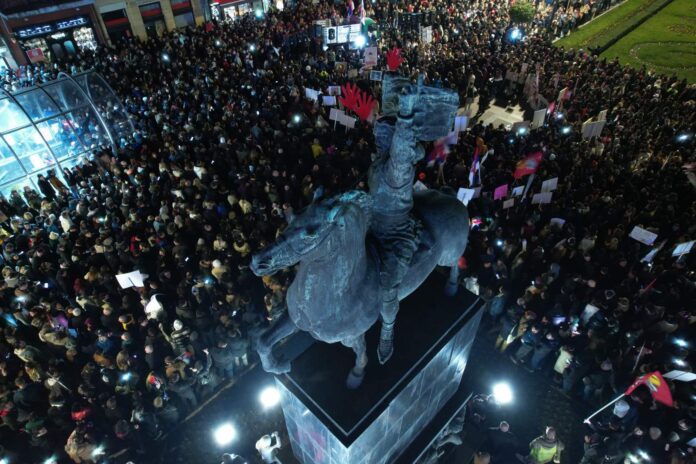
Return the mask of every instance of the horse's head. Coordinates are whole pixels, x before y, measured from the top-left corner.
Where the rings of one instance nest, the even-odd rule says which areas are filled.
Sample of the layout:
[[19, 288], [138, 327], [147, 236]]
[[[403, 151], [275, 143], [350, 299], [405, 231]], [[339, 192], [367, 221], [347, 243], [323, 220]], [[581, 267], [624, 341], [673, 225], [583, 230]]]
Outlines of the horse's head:
[[250, 269], [258, 276], [269, 275], [304, 260], [312, 260], [329, 253], [345, 243], [346, 239], [357, 238], [362, 242], [369, 224], [371, 199], [368, 194], [360, 191], [351, 191], [332, 198], [313, 204], [297, 215], [278, 238], [276, 242], [253, 256]]

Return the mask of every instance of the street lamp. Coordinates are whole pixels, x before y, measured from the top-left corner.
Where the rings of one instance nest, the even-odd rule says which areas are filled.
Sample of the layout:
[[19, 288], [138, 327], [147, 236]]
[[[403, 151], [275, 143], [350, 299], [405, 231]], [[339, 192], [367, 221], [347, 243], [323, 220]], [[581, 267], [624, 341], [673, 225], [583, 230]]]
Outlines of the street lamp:
[[497, 404], [502, 405], [508, 404], [512, 402], [513, 398], [513, 393], [510, 385], [504, 382], [494, 384], [493, 389], [493, 398]]
[[214, 431], [214, 438], [216, 442], [219, 446], [224, 446], [234, 441], [237, 435], [237, 432], [235, 428], [232, 424], [228, 422], [221, 425]]

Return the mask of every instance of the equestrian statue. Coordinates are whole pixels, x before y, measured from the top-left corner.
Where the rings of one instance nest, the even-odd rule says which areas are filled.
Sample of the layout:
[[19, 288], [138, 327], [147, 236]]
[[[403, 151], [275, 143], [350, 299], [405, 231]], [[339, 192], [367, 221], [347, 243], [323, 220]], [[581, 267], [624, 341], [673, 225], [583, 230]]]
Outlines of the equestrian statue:
[[413, 193], [415, 166], [424, 156], [423, 142], [432, 141], [449, 134], [458, 105], [458, 95], [450, 90], [426, 87], [420, 78], [417, 85], [402, 77], [387, 75], [383, 84], [382, 115], [375, 125], [376, 157], [370, 169], [368, 182], [370, 193], [352, 191], [313, 203], [291, 221], [275, 243], [253, 256], [250, 269], [258, 276], [268, 275], [299, 263], [295, 277], [287, 292], [287, 312], [259, 338], [257, 349], [265, 370], [274, 373], [289, 372], [291, 363], [278, 361], [272, 354], [273, 345], [297, 331], [308, 331], [315, 339], [328, 343], [339, 342], [355, 351], [357, 361], [347, 377], [348, 388], [358, 388], [363, 378], [367, 360], [365, 333], [377, 320], [382, 319], [377, 359], [383, 364], [392, 356], [395, 325], [400, 301], [418, 288], [438, 265], [450, 267], [450, 276], [445, 291], [450, 295], [456, 294], [459, 260], [467, 245], [469, 221], [466, 207], [453, 196], [432, 190]]

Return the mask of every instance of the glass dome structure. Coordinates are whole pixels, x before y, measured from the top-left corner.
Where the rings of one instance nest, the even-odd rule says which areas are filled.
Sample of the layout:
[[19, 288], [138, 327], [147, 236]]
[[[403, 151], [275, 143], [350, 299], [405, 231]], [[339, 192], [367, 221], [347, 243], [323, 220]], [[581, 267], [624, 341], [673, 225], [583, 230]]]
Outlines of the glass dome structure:
[[37, 175], [53, 170], [60, 178], [63, 168], [70, 168], [89, 158], [98, 147], [110, 147], [115, 150], [119, 142], [130, 138], [134, 131], [133, 125], [126, 111], [111, 88], [97, 72], [88, 71], [75, 75], [59, 74], [56, 80], [10, 93], [0, 89], [0, 192], [6, 196], [14, 189], [21, 190], [26, 184], [36, 188]]

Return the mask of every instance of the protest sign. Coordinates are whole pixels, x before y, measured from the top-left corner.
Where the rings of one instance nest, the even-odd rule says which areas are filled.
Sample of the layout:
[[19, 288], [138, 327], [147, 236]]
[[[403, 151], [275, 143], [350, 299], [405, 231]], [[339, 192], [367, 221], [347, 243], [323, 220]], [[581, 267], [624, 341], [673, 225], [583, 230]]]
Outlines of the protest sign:
[[358, 69], [350, 69], [349, 71], [348, 69], [347, 76], [349, 78], [356, 78], [358, 75]]
[[370, 80], [373, 81], [382, 81], [382, 71], [371, 71], [370, 74]]
[[319, 96], [319, 91], [309, 88], [305, 88], [305, 94], [306, 98], [313, 101], [317, 101]]
[[350, 129], [355, 128], [356, 118], [355, 118], [345, 115], [345, 113], [341, 115], [339, 120], [337, 121], [341, 124], [345, 126]]
[[542, 193], [546, 192], [550, 192], [556, 190], [558, 183], [558, 178], [556, 177], [554, 178], [543, 181], [541, 188]]
[[512, 189], [512, 191], [511, 196], [515, 197], [520, 196], [523, 194], [524, 190], [524, 186], [519, 186]]
[[474, 197], [475, 191], [474, 189], [460, 188], [459, 187], [457, 194], [457, 199], [463, 203], [464, 205], [468, 205], [468, 202]]
[[419, 180], [417, 181], [416, 181], [413, 187], [413, 190], [416, 191], [423, 191], [428, 190], [428, 187]]
[[503, 209], [507, 209], [513, 206], [514, 206], [515, 199], [513, 198], [506, 200], [503, 203]]
[[495, 200], [501, 199], [507, 196], [508, 190], [508, 184], [504, 184], [499, 186], [494, 190], [494, 200]]
[[663, 378], [668, 379], [685, 382], [690, 382], [696, 380], [696, 373], [678, 370], [673, 370], [663, 375]]
[[533, 120], [531, 124], [531, 127], [535, 129], [543, 126], [546, 116], [548, 108], [541, 108], [543, 109], [539, 109], [534, 112]]
[[465, 115], [460, 115], [462, 116], [457, 116], [455, 117], [455, 121], [454, 130], [457, 132], [461, 132], [465, 131], [468, 125], [469, 116]]
[[635, 226], [628, 236], [644, 244], [648, 245], [652, 245], [656, 239], [658, 235], [649, 231], [638, 226]]
[[679, 256], [690, 253], [696, 241], [688, 241], [690, 242], [685, 242], [677, 245], [674, 250], [672, 254], [672, 256]]
[[323, 96], [323, 106], [336, 106], [336, 97], [334, 96]]
[[364, 51], [364, 67], [373, 67], [377, 65], [378, 61], [378, 47], [366, 47]]
[[329, 119], [331, 120], [340, 122], [342, 117], [345, 116], [345, 112], [339, 109], [335, 108], [331, 108], [330, 110]]
[[532, 199], [532, 204], [546, 204], [551, 202], [553, 192], [546, 192], [544, 193], [539, 193], [534, 195]]
[[550, 220], [550, 225], [552, 226], [557, 225], [562, 228], [566, 221], [565, 220], [561, 218], [555, 217]]
[[328, 86], [327, 91], [328, 95], [339, 96], [342, 94], [341, 86]]
[[605, 110], [600, 111], [600, 112], [597, 118], [598, 121], [606, 121], [606, 118], [608, 110], [605, 109]]
[[116, 278], [120, 286], [124, 289], [132, 287], [144, 287], [144, 281], [147, 276], [146, 274], [141, 274], [139, 270], [136, 270], [131, 272], [122, 274], [117, 274]]

